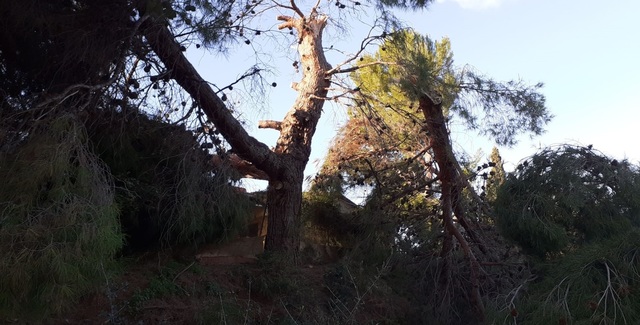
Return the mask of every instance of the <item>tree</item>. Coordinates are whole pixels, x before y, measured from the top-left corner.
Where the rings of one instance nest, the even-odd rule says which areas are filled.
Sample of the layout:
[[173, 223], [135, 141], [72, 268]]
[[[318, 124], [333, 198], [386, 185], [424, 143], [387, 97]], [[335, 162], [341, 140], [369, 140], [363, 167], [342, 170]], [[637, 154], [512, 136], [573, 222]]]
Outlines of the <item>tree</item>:
[[637, 323], [640, 318], [638, 292], [632, 289], [639, 280], [638, 240], [640, 221], [640, 168], [626, 161], [614, 159], [588, 146], [564, 145], [545, 148], [530, 157], [522, 160], [513, 172], [508, 174], [505, 183], [500, 187], [495, 205], [496, 223], [505, 237], [518, 244], [532, 259], [539, 281], [530, 285], [527, 291], [515, 300], [523, 314], [517, 318], [518, 323], [526, 324], [561, 323], [599, 323], [604, 324]]
[[521, 162], [499, 191], [495, 207], [498, 224], [505, 236], [521, 245], [527, 253], [541, 257], [558, 254], [574, 247], [615, 236], [640, 225], [640, 203], [636, 194], [640, 189], [640, 178], [637, 167], [626, 162], [610, 158], [589, 147], [564, 145], [547, 148]]
[[[362, 109], [365, 116], [371, 111], [392, 112], [404, 117], [405, 124], [411, 125], [418, 115], [416, 122], [422, 130], [424, 148], [415, 152], [431, 153], [439, 187], [441, 226], [444, 234], [440, 251], [441, 264], [437, 292], [442, 295], [442, 305], [445, 310], [450, 303], [452, 258], [455, 247], [459, 245], [469, 265], [469, 300], [480, 320], [484, 317], [483, 299], [480, 290], [480, 278], [483, 273], [477, 254], [494, 258], [478, 232], [479, 215], [489, 215], [489, 211], [483, 200], [474, 192], [453, 150], [447, 122], [452, 118], [461, 118], [469, 128], [493, 137], [498, 144], [515, 144], [515, 135], [521, 132], [541, 133], [544, 125], [551, 118], [544, 104], [544, 97], [538, 91], [542, 84], [530, 86], [518, 81], [501, 83], [482, 76], [466, 68], [456, 68], [448, 40], [437, 42], [408, 30], [401, 30], [390, 35], [376, 54], [361, 61], [360, 67], [369, 67], [370, 70], [359, 69], [354, 80], [364, 81], [356, 85], [368, 103], [374, 103], [378, 110], [372, 110], [359, 99], [354, 100], [354, 105]], [[366, 138], [358, 148], [368, 148]], [[473, 211], [470, 206], [479, 206], [479, 210]], [[421, 115], [413, 114], [416, 110]]]
[[[285, 5], [274, 2], [248, 4], [237, 16], [241, 21], [237, 29], [245, 28], [241, 20], [254, 12], [271, 8], [289, 12], [292, 16], [281, 15], [276, 18], [282, 22], [277, 29], [295, 31], [299, 58], [297, 64], [302, 72], [302, 80], [294, 86], [299, 96], [282, 121], [264, 121], [260, 127], [271, 128], [281, 132], [273, 151], [267, 145], [250, 136], [224, 103], [223, 99], [212, 90], [185, 57], [175, 35], [167, 27], [167, 16], [154, 9], [155, 1], [136, 1], [136, 8], [141, 19], [141, 32], [153, 51], [169, 70], [168, 75], [178, 83], [190, 95], [229, 144], [236, 154], [267, 174], [269, 181], [267, 193], [267, 203], [270, 219], [266, 246], [267, 250], [295, 251], [298, 245], [296, 232], [302, 197], [303, 171], [309, 159], [312, 139], [334, 75], [351, 71], [348, 66], [360, 53], [350, 57], [343, 63], [333, 68], [325, 58], [322, 37], [329, 17], [322, 13], [319, 2], [305, 14], [294, 0]], [[414, 2], [396, 2], [380, 3], [381, 8], [388, 5], [401, 6], [425, 6], [429, 1]], [[363, 46], [378, 38], [373, 37], [363, 42]], [[346, 4], [336, 3], [340, 9], [345, 8]], [[222, 16], [230, 17], [231, 13], [227, 11]], [[354, 2], [352, 6], [358, 6], [360, 2]], [[234, 27], [232, 23], [225, 28]]]
[[[392, 201], [417, 191], [423, 191], [433, 179], [432, 152], [421, 118], [416, 111], [418, 103], [409, 99], [397, 87], [393, 87], [393, 80], [378, 77], [389, 72], [385, 63], [393, 62], [384, 45], [373, 55], [365, 55], [360, 61], [360, 65], [366, 67], [352, 72], [351, 78], [359, 91], [354, 94], [348, 112], [350, 117], [346, 125], [342, 127], [326, 159], [324, 173], [334, 173], [339, 172], [355, 185], [367, 184], [376, 187], [378, 195], [383, 195], [382, 191], [394, 191], [388, 184], [400, 185], [396, 193], [387, 192], [391, 196], [384, 199]], [[448, 38], [435, 43], [439, 53], [446, 53], [449, 46]], [[441, 56], [434, 59], [441, 70], [446, 63], [447, 58]]]

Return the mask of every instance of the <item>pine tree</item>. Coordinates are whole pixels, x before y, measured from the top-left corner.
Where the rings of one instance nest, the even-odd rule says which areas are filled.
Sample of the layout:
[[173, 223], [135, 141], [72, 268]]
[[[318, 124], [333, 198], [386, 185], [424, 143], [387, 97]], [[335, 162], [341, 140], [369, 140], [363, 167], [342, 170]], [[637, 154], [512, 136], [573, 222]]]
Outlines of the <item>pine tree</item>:
[[[484, 311], [480, 280], [481, 269], [479, 255], [492, 256], [478, 231], [477, 216], [467, 207], [472, 206], [486, 207], [480, 197], [473, 191], [453, 150], [448, 125], [450, 118], [461, 118], [469, 128], [490, 136], [499, 144], [513, 144], [516, 140], [514, 135], [523, 132], [540, 133], [550, 117], [544, 104], [544, 97], [538, 91], [542, 84], [529, 86], [517, 81], [502, 83], [489, 79], [467, 69], [454, 66], [453, 58], [448, 41], [435, 42], [428, 38], [408, 30], [394, 32], [380, 47], [384, 54], [363, 61], [360, 67], [369, 67], [373, 72], [358, 80], [367, 81], [357, 85], [369, 101], [394, 112], [406, 112], [407, 108], [416, 110], [421, 116], [420, 122], [424, 131], [422, 140], [432, 153], [440, 194], [441, 224], [443, 236], [440, 255], [442, 259], [436, 291], [441, 297], [442, 312], [451, 305], [451, 274], [453, 267], [453, 253], [456, 246], [461, 248], [469, 267], [469, 301], [479, 320], [484, 318]], [[465, 200], [466, 193], [471, 199], [471, 203]]]

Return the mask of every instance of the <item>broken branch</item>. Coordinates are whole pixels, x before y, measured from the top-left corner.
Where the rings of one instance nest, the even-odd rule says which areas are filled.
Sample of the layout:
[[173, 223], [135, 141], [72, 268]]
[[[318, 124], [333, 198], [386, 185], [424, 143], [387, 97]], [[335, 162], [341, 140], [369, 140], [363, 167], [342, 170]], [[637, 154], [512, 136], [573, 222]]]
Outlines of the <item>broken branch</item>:
[[268, 128], [269, 129], [274, 129], [280, 131], [282, 122], [278, 121], [270, 120], [262, 120], [258, 122], [258, 128], [264, 129]]

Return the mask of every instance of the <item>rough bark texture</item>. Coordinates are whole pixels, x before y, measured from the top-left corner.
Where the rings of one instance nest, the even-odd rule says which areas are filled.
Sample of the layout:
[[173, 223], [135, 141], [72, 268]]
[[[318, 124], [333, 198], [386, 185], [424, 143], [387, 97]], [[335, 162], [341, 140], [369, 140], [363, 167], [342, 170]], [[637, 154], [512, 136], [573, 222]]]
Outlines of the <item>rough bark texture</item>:
[[[298, 246], [297, 225], [301, 208], [303, 173], [311, 151], [311, 141], [315, 131], [330, 84], [330, 76], [327, 72], [331, 67], [325, 58], [322, 46], [322, 33], [327, 21], [327, 16], [312, 14], [306, 17], [295, 7], [298, 17], [281, 16], [277, 19], [284, 22], [278, 28], [290, 28], [297, 31], [298, 39], [298, 49], [303, 77], [297, 85], [298, 96], [293, 106], [280, 123], [271, 122], [272, 126], [277, 125], [280, 132], [279, 138], [273, 151], [266, 145], [251, 137], [185, 57], [171, 32], [167, 28], [164, 19], [148, 17], [141, 29], [151, 48], [170, 71], [170, 76], [191, 95], [238, 155], [266, 174], [269, 180], [267, 195], [267, 205], [269, 216], [268, 234], [265, 245], [267, 250], [294, 252]], [[138, 8], [144, 17], [146, 1], [140, 1]]]
[[453, 154], [445, 118], [442, 112], [441, 102], [435, 101], [428, 96], [423, 96], [420, 100], [419, 104], [425, 118], [425, 123], [430, 135], [430, 143], [434, 153], [434, 159], [439, 166], [438, 178], [441, 183], [442, 194], [440, 199], [443, 213], [442, 217], [445, 230], [445, 237], [441, 254], [444, 262], [440, 273], [439, 292], [447, 294], [450, 283], [450, 255], [453, 249], [452, 240], [456, 239], [469, 262], [470, 270], [470, 294], [471, 302], [481, 322], [484, 318], [484, 308], [481, 296], [478, 275], [480, 271], [480, 266], [467, 240], [454, 223], [454, 213], [459, 224], [466, 225], [465, 230], [469, 229], [466, 233], [474, 233], [465, 217], [461, 204], [463, 178], [459, 171], [459, 165]]
[[277, 17], [283, 22], [278, 28], [294, 28], [298, 33], [298, 50], [303, 77], [297, 86], [298, 96], [294, 104], [280, 124], [280, 136], [277, 141], [274, 151], [281, 159], [282, 163], [277, 173], [273, 175], [269, 174], [270, 178], [269, 187], [267, 193], [267, 204], [269, 211], [270, 221], [265, 246], [267, 250], [280, 250], [295, 251], [299, 245], [298, 230], [298, 222], [300, 214], [302, 198], [302, 186], [304, 178], [304, 171], [310, 155], [312, 138], [316, 129], [330, 84], [330, 78], [326, 73], [331, 67], [325, 58], [322, 46], [322, 33], [328, 17], [312, 15], [308, 17], [295, 18], [284, 16]]

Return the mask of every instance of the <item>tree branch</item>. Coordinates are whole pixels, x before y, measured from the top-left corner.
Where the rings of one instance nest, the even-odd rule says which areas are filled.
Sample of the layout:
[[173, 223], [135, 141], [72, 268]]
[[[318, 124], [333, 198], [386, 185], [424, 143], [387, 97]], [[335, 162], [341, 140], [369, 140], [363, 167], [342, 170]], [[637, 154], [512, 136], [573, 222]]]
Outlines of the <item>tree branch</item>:
[[329, 71], [328, 74], [350, 73], [359, 69], [371, 66], [378, 65], [396, 65], [398, 64], [393, 62], [377, 61], [373, 61], [375, 62], [370, 62], [365, 64], [354, 66], [348, 67], [350, 68], [340, 69], [338, 65], [337, 67]]
[[277, 15], [277, 20], [282, 21], [284, 22], [278, 26], [279, 31], [280, 30], [286, 28], [294, 28], [294, 21], [293, 17], [282, 15], [278, 16]]
[[270, 120], [262, 120], [258, 122], [258, 128], [265, 129], [272, 129], [280, 131], [282, 127], [282, 122], [278, 121]]
[[[235, 117], [183, 54], [173, 35], [167, 28], [164, 20], [153, 18], [143, 22], [141, 32], [147, 40], [151, 48], [158, 56], [165, 66], [171, 68], [171, 76], [181, 87], [187, 91], [198, 104], [238, 155], [251, 162], [258, 168], [269, 174], [276, 172], [280, 163], [279, 157], [270, 150], [268, 146], [249, 135], [242, 125]], [[138, 3], [138, 10], [144, 15], [146, 2], [142, 1]]]
[[214, 155], [211, 159], [211, 163], [216, 167], [221, 167], [223, 164], [228, 162], [230, 166], [240, 173], [243, 177], [256, 179], [263, 180], [269, 180], [269, 176], [263, 171], [255, 167], [254, 165], [235, 154], [232, 154], [227, 157], [223, 158], [218, 155]]
[[302, 12], [296, 4], [294, 0], [290, 0], [291, 7], [300, 17], [304, 19], [305, 17], [304, 13]]

